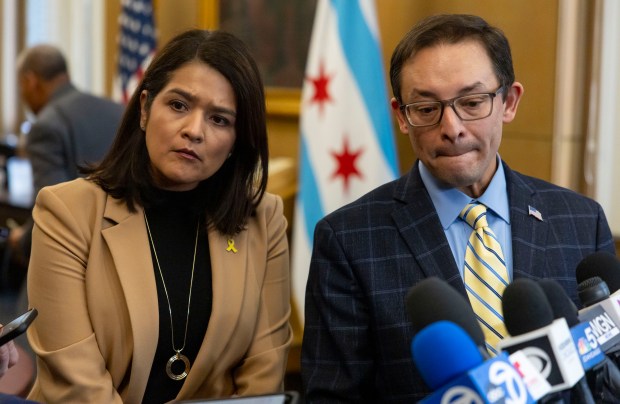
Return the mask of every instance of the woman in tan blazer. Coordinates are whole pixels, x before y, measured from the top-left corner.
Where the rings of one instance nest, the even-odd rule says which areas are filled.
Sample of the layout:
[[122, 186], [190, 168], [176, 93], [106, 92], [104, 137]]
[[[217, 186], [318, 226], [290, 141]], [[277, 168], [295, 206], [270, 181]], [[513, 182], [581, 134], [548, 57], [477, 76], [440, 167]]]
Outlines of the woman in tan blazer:
[[131, 99], [112, 148], [100, 165], [83, 169], [87, 177], [45, 188], [39, 193], [33, 214], [35, 223], [28, 279], [28, 302], [40, 312], [27, 334], [37, 357], [37, 379], [28, 398], [52, 403], [153, 403], [179, 400], [265, 394], [282, 390], [288, 350], [292, 336], [289, 321], [289, 253], [281, 198], [266, 193], [268, 151], [263, 86], [256, 66], [244, 44], [228, 33], [191, 30], [176, 37], [158, 53]]

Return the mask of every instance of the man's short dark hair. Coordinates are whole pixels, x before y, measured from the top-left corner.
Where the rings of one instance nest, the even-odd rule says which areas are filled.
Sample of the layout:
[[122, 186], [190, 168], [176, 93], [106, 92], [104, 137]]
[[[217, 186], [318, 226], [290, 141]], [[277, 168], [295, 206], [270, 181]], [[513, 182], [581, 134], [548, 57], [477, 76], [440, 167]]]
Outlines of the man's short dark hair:
[[[402, 104], [401, 87], [402, 78], [401, 74], [403, 65], [423, 49], [441, 44], [453, 44], [467, 40], [474, 40], [479, 42], [485, 49], [492, 63], [496, 75], [502, 88], [506, 90], [512, 85], [515, 79], [511, 52], [509, 42], [501, 30], [488, 24], [485, 20], [478, 16], [461, 14], [443, 14], [428, 17], [416, 24], [403, 38], [399, 43], [392, 54], [390, 66], [390, 79], [394, 97]], [[507, 94], [504, 90], [503, 97]]]
[[17, 64], [19, 73], [24, 73], [28, 71], [35, 73], [38, 76], [47, 81], [51, 80], [60, 75], [68, 73], [66, 59], [58, 48], [51, 45], [42, 44], [26, 49], [19, 59]]

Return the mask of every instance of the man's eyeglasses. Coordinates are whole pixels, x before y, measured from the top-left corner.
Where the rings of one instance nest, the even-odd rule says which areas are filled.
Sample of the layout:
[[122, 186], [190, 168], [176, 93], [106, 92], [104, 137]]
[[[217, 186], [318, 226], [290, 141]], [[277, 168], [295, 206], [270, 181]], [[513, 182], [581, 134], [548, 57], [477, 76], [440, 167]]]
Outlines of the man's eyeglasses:
[[414, 127], [419, 127], [432, 126], [437, 124], [441, 121], [445, 107], [450, 106], [458, 117], [463, 121], [472, 121], [482, 119], [491, 115], [493, 108], [493, 99], [502, 91], [503, 87], [499, 87], [495, 92], [470, 94], [453, 98], [448, 100], [426, 101], [416, 102], [400, 106], [400, 108], [405, 114], [410, 125]]

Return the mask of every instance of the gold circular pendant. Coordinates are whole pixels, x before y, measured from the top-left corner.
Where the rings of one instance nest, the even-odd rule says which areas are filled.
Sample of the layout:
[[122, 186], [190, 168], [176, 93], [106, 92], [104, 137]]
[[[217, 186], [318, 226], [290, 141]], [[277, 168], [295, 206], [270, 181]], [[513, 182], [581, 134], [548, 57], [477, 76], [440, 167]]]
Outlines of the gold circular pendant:
[[[188, 358], [184, 355], [180, 353], [177, 353], [171, 357], [168, 361], [166, 367], [166, 372], [169, 377], [174, 380], [181, 380], [185, 378], [188, 374], [190, 370], [190, 362]], [[172, 371], [172, 364], [177, 361], [182, 361], [185, 365], [185, 369], [182, 373], [176, 374]]]

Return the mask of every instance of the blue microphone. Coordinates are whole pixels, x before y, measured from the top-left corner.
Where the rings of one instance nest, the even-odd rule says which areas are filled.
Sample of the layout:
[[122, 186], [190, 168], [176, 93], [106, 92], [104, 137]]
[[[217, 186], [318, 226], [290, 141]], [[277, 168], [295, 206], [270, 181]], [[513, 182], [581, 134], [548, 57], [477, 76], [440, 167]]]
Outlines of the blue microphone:
[[423, 379], [429, 388], [434, 391], [459, 376], [482, 363], [484, 359], [478, 347], [464, 330], [453, 322], [441, 320], [433, 323], [420, 331], [411, 342], [411, 348], [413, 359]]
[[527, 403], [535, 403], [521, 375], [508, 359], [508, 355], [504, 353], [485, 361], [477, 345], [462, 328], [450, 321], [438, 321], [429, 325], [416, 334], [411, 345], [414, 362], [424, 381], [435, 392], [420, 402], [426, 404], [459, 402], [496, 403], [500, 402]]

